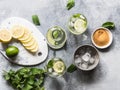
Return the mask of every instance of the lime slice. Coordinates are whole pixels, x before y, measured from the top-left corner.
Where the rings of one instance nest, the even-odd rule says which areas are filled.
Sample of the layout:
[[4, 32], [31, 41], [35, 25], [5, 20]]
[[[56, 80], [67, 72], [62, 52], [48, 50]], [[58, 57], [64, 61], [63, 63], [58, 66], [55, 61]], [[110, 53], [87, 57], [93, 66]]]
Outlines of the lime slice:
[[65, 64], [61, 61], [56, 61], [53, 66], [54, 71], [58, 73], [60, 73], [64, 72], [65, 68]]
[[85, 21], [81, 19], [77, 19], [74, 24], [74, 27], [77, 32], [82, 32], [80, 33], [84, 32], [84, 31], [86, 27], [86, 22]]

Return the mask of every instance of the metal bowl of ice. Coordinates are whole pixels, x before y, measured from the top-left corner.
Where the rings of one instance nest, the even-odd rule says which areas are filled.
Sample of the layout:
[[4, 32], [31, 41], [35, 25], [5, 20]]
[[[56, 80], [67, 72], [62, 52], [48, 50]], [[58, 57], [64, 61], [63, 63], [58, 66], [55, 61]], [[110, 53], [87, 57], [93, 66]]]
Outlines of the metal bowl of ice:
[[95, 47], [94, 47], [90, 45], [81, 45], [83, 46], [79, 46], [75, 51], [74, 56], [74, 62], [76, 66], [80, 69], [84, 71], [89, 71], [93, 69], [98, 65], [99, 61], [99, 56], [98, 52]]

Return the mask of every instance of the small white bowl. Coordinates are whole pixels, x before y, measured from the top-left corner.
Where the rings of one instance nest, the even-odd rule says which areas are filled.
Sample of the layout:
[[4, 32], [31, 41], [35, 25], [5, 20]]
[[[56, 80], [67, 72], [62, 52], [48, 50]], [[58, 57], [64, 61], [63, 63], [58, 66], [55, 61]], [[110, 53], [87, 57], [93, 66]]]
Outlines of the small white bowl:
[[[91, 37], [92, 42], [96, 47], [100, 49], [104, 49], [108, 47], [112, 44], [113, 38], [113, 36], [110, 30], [106, 28], [102, 27], [98, 27], [100, 28], [95, 29], [92, 34]], [[110, 39], [108, 44], [103, 46], [100, 46], [95, 43], [93, 39], [93, 36], [96, 31], [100, 29], [102, 29], [107, 31]]]

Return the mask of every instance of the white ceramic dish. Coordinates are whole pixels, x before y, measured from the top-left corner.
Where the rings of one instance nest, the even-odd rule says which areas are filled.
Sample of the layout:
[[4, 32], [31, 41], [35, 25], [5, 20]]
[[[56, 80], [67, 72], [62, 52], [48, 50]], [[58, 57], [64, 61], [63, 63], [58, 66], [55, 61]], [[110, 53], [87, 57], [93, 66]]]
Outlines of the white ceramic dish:
[[[92, 34], [91, 37], [92, 42], [96, 47], [100, 49], [104, 49], [108, 47], [112, 44], [113, 38], [113, 36], [110, 30], [106, 28], [102, 27], [98, 27], [100, 28], [95, 29]], [[107, 31], [109, 35], [109, 37], [110, 39], [108, 44], [103, 46], [99, 46], [95, 43], [93, 39], [93, 36], [95, 32], [96, 31], [100, 29], [103, 29]]]
[[[22, 18], [16, 17], [13, 17], [9, 18], [5, 20], [1, 23], [0, 29], [3, 28], [7, 28], [9, 31], [12, 26], [17, 24], [18, 25], [22, 25], [26, 27], [30, 30], [31, 30], [31, 31], [33, 35], [36, 39], [38, 42], [39, 46], [39, 50], [34, 54], [31, 53], [25, 49], [23, 45], [20, 45], [22, 44], [18, 41], [14, 41], [16, 40], [11, 41], [8, 45], [13, 45], [19, 48], [20, 51], [18, 55], [15, 59], [14, 61], [13, 59], [13, 63], [20, 65], [27, 66], [36, 65], [42, 63], [47, 58], [48, 52], [48, 48], [46, 40], [42, 33], [34, 26], [36, 25], [34, 25], [30, 22]], [[5, 44], [4, 44], [0, 43], [0, 49], [6, 50], [4, 49], [8, 46]]]

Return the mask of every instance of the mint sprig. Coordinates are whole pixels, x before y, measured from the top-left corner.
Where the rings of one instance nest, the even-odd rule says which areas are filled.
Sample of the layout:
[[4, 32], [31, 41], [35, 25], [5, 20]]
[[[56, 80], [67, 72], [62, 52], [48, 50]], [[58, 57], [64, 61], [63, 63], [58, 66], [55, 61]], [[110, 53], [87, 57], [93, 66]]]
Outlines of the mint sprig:
[[24, 67], [26, 68], [22, 68], [16, 71], [12, 70], [11, 70], [7, 72], [5, 70], [4, 77], [10, 84], [11, 84], [14, 89], [21, 90], [44, 90], [43, 84], [45, 76], [44, 74], [45, 74], [44, 70], [43, 69], [33, 68], [28, 68]]

